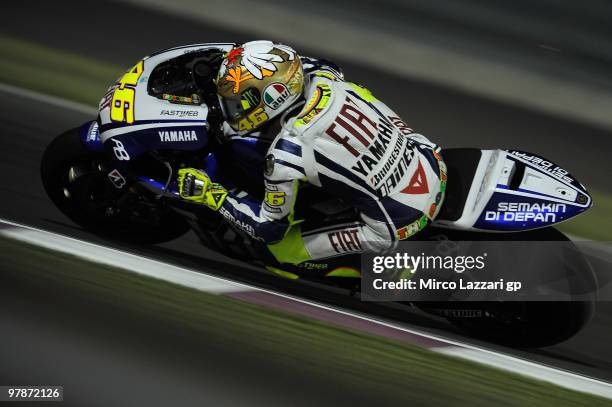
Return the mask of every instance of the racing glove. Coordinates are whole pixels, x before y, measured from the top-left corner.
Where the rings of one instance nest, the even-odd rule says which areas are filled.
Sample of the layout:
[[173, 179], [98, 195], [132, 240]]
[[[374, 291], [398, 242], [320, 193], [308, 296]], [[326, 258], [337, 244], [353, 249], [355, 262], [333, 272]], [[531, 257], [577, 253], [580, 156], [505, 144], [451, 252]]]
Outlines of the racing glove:
[[181, 198], [194, 203], [202, 204], [213, 210], [218, 211], [229, 192], [220, 184], [212, 182], [210, 178], [205, 172], [192, 168], [186, 168], [178, 170], [178, 179], [179, 191]]

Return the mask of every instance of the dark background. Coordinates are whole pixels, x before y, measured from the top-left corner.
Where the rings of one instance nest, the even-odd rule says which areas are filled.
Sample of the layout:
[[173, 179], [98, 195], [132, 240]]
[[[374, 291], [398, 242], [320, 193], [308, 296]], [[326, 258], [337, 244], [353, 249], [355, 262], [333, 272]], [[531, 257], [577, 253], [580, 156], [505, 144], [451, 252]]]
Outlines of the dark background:
[[[532, 6], [531, 2], [472, 2], [473, 7], [457, 11], [450, 1], [391, 3], [379, 8], [371, 2], [311, 2], [312, 7], [326, 8], [328, 15], [358, 23], [365, 17], [375, 29], [449, 47], [486, 58], [599, 89], [610, 86], [610, 11], [607, 3], [594, 1], [575, 3], [548, 0]], [[305, 55], [322, 56], [336, 61], [343, 67], [347, 78], [364, 84], [399, 113], [410, 126], [445, 147], [516, 148], [540, 153], [570, 170], [582, 183], [603, 193], [612, 193], [609, 156], [612, 151], [612, 136], [606, 128], [537, 111], [424, 81], [382, 71], [360, 64], [357, 57], [349, 60], [321, 53], [314, 47], [299, 50]], [[58, 294], [51, 300], [43, 287], [2, 280], [1, 302], [17, 311], [2, 318], [0, 381], [8, 384], [14, 377], [25, 383], [29, 377], [38, 378], [41, 371], [57, 372], [58, 377], [78, 377], [96, 369], [99, 378], [115, 375], [141, 386], [139, 374], [112, 364], [114, 351], [110, 345], [90, 359], [77, 357], [88, 342], [63, 332], [60, 325], [41, 323], [47, 313], [66, 315], [67, 325], [77, 327], [91, 318], [105, 322], [92, 330], [95, 340], [145, 344], [160, 352], [185, 346], [183, 355], [171, 363], [197, 364], [199, 344], [143, 322], [133, 327], [133, 320], [109, 318], [107, 310], [82, 308], [82, 302]], [[226, 29], [223, 24], [199, 23], [164, 13], [114, 2], [62, 0], [50, 2], [15, 1], [3, 5], [0, 35], [19, 38], [128, 68], [141, 57], [164, 47], [197, 42], [239, 42], [254, 39], [247, 26], [244, 30]], [[0, 92], [0, 188], [1, 194], [0, 217], [94, 241], [100, 240], [79, 229], [59, 213], [46, 198], [39, 181], [38, 168], [43, 148], [55, 135], [84, 121], [90, 117]], [[592, 323], [574, 339], [548, 349], [512, 350], [489, 344], [482, 345], [560, 367], [612, 380], [612, 352], [609, 348], [612, 318], [612, 306], [601, 302]], [[396, 313], [371, 305], [357, 304], [320, 289], [307, 286], [294, 287], [270, 277], [222, 265], [210, 266], [211, 254], [202, 250], [193, 236], [159, 247], [129, 249], [172, 262], [201, 268], [214, 273], [349, 307], [364, 308], [382, 318], [393, 318]], [[428, 331], [471, 342], [442, 321], [431, 321], [415, 313], [407, 321]], [[71, 354], [60, 365], [41, 356], [46, 347]], [[110, 31], [115, 35], [130, 26], [129, 41], [111, 41]], [[99, 360], [107, 360], [108, 370], [102, 372]], [[133, 362], [144, 369], [146, 358]], [[517, 21], [530, 22], [523, 27], [515, 25]], [[17, 369], [19, 359], [23, 361], [24, 370]], [[36, 366], [37, 374], [26, 368]], [[224, 260], [213, 256], [213, 262]]]

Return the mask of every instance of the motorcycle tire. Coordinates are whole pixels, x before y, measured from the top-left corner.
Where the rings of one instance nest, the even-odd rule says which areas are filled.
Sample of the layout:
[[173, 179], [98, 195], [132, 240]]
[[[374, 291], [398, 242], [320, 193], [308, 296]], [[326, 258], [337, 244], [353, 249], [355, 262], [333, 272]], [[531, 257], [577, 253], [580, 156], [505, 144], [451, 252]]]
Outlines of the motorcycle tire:
[[[110, 213], [110, 209], [102, 204], [107, 197], [109, 188], [113, 188], [104, 178], [104, 174], [95, 167], [109, 160], [104, 152], [91, 151], [84, 146], [80, 138], [79, 128], [74, 128], [59, 135], [48, 145], [43, 154], [40, 167], [40, 173], [45, 191], [57, 208], [70, 219], [90, 232], [101, 236], [132, 243], [153, 244], [174, 240], [187, 232], [190, 228], [187, 222], [179, 215], [170, 209], [163, 207], [155, 208], [155, 222], [148, 223], [134, 220], [136, 216], [119, 215]], [[76, 174], [80, 175], [74, 180], [70, 180]]]
[[[470, 335], [497, 343], [515, 347], [541, 347], [554, 345], [573, 337], [591, 320], [595, 307], [597, 279], [589, 263], [581, 254], [574, 259], [574, 264], [581, 271], [573, 278], [578, 279], [573, 282], [584, 293], [576, 301], [523, 301], [493, 302], [459, 302], [452, 306], [442, 306], [446, 318], [453, 324]], [[513, 234], [501, 234], [494, 236], [495, 240], [509, 240], [518, 238], [528, 241], [569, 241], [565, 234], [551, 227]]]

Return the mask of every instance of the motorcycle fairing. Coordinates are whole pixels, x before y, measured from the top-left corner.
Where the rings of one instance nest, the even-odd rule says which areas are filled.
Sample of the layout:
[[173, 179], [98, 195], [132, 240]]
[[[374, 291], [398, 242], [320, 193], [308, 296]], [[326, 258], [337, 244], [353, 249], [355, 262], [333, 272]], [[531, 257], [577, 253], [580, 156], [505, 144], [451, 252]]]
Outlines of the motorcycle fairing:
[[[111, 114], [113, 94], [118, 89], [118, 84], [113, 85], [100, 103], [99, 118], [99, 125], [100, 139], [104, 145], [110, 145], [110, 152], [117, 148], [123, 148], [127, 153], [117, 158], [121, 160], [130, 160], [147, 151], [160, 149], [173, 150], [197, 150], [206, 146], [208, 139], [207, 128], [208, 106], [196, 102], [190, 103], [179, 103], [161, 98], [149, 93], [149, 83], [150, 75], [157, 66], [174, 58], [189, 54], [194, 54], [209, 50], [229, 51], [235, 44], [229, 43], [199, 44], [169, 49], [142, 59], [142, 71], [135, 82], [130, 88], [134, 90], [133, 106], [129, 107], [133, 113], [133, 120], [126, 114], [123, 121], [111, 120]], [[116, 142], [109, 142], [115, 138]], [[124, 147], [118, 147], [119, 143]]]
[[102, 142], [100, 138], [99, 126], [97, 121], [88, 121], [81, 126], [80, 131], [80, 137], [81, 141], [85, 147], [93, 151], [103, 151], [104, 147]]
[[[539, 156], [529, 153], [513, 150], [482, 150], [461, 214], [455, 219], [437, 219], [435, 225], [455, 229], [493, 231], [519, 231], [544, 227], [564, 221], [583, 212], [593, 204], [591, 198], [583, 186], [563, 168]], [[449, 171], [448, 184], [453, 183], [453, 174]]]
[[[121, 156], [115, 155], [118, 160], [131, 160], [149, 151], [156, 150], [177, 150], [188, 151], [202, 149], [208, 144], [208, 126], [206, 121], [181, 120], [183, 121], [143, 121], [127, 126], [117, 126], [105, 129], [102, 134], [102, 142], [113, 152], [119, 144], [128, 154]], [[206, 106], [201, 109], [207, 111]]]

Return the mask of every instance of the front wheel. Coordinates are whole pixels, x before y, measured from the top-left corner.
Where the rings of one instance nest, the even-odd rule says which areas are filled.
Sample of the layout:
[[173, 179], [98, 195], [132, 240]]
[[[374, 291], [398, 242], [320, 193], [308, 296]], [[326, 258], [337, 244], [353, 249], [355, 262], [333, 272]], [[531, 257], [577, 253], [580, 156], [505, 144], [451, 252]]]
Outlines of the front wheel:
[[104, 164], [107, 160], [104, 153], [91, 151], [85, 148], [80, 139], [79, 128], [75, 128], [56, 137], [48, 146], [43, 155], [40, 169], [43, 186], [48, 196], [59, 209], [72, 220], [86, 229], [96, 234], [115, 239], [136, 243], [159, 243], [172, 240], [186, 233], [189, 229], [187, 222], [175, 212], [156, 201], [132, 190], [122, 192], [116, 189], [105, 179]]

